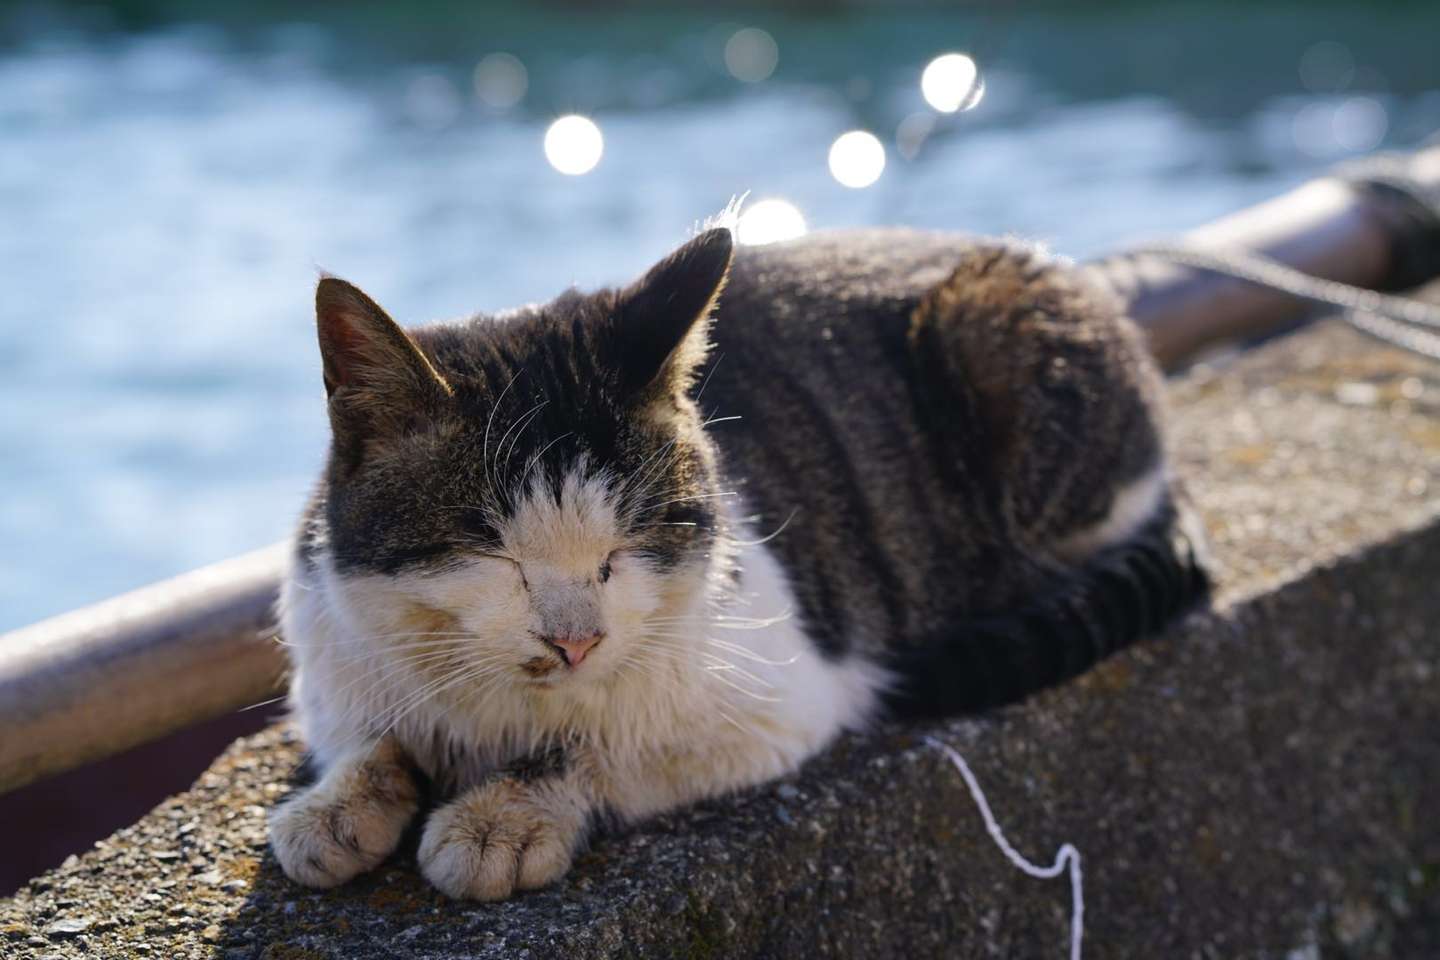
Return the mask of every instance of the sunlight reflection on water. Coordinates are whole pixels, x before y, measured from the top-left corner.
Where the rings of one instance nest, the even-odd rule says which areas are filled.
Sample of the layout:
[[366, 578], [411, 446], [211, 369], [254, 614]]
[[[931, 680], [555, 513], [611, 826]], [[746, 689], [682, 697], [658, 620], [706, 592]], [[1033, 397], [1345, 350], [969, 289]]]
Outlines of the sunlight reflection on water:
[[736, 238], [741, 244], [759, 245], [793, 239], [803, 235], [807, 228], [802, 214], [794, 205], [785, 200], [772, 198], [748, 203], [742, 210], [736, 228]]
[[544, 139], [544, 153], [551, 166], [561, 173], [576, 176], [588, 173], [599, 163], [604, 149], [603, 137], [598, 126], [589, 118], [577, 115], [569, 115], [557, 119], [547, 129]]
[[952, 53], [935, 58], [925, 68], [921, 76], [921, 91], [927, 102], [937, 111], [948, 113], [972, 109], [979, 104], [984, 94], [984, 85], [975, 61], [968, 54]]
[[[566, 59], [502, 37], [444, 63], [368, 62], [363, 73], [335, 65], [313, 28], [283, 27], [241, 51], [214, 30], [179, 28], [89, 41], [52, 39], [0, 49], [0, 253], [7, 284], [0, 310], [0, 628], [13, 626], [266, 543], [285, 535], [322, 457], [327, 428], [309, 297], [319, 267], [358, 282], [406, 324], [502, 308], [633, 276], [736, 194], [755, 191], [738, 226], [741, 242], [764, 243], [812, 229], [882, 223], [1032, 236], [1076, 257], [1195, 224], [1271, 195], [1365, 145], [1440, 125], [1440, 94], [1363, 85], [1375, 61], [1348, 32], [1345, 49], [1299, 47], [1287, 87], [1258, 91], [1241, 65], [1207, 78], [1239, 99], [1223, 123], [1171, 91], [1076, 86], [1091, 74], [1050, 55], [992, 64], [972, 45], [990, 89], [974, 110], [941, 114], [921, 90], [922, 65], [972, 37], [965, 30], [930, 31], [936, 46], [908, 47], [872, 23], [826, 31], [767, 25], [778, 67], [758, 39], [748, 66], [770, 78], [743, 83], [722, 50], [746, 26], [729, 23], [707, 61], [709, 24], [633, 53], [597, 52]], [[830, 174], [830, 151], [840, 133], [873, 130], [850, 162], [869, 188], [849, 189]], [[1113, 30], [1065, 41], [1103, 63]], [[874, 51], [874, 62], [850, 59], [861, 39]]]
[[884, 146], [877, 137], [867, 131], [855, 130], [843, 134], [834, 141], [828, 154], [828, 166], [833, 177], [844, 186], [857, 189], [868, 187], [877, 181], [883, 172], [886, 160]]

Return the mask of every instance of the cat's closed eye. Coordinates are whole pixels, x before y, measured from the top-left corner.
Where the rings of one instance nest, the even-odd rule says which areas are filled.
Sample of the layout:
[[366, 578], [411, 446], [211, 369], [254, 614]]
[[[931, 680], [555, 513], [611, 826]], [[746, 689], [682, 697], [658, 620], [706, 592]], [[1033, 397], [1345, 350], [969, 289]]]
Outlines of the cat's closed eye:
[[507, 554], [494, 552], [483, 551], [473, 555], [486, 560], [493, 561], [498, 564], [502, 564], [510, 568], [518, 578], [521, 586], [528, 591], [530, 586], [523, 567], [519, 560]]

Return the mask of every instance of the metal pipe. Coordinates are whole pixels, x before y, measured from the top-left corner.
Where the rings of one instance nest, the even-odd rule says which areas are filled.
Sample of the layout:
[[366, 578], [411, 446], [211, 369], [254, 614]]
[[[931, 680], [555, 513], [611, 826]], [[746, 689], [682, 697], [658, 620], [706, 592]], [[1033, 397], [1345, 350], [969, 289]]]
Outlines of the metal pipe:
[[285, 663], [273, 636], [273, 607], [286, 545], [279, 544], [213, 565], [0, 636], [0, 793], [278, 695]]
[[[0, 636], [0, 793], [278, 695], [285, 661], [269, 636], [285, 546], [276, 545]], [[1206, 247], [1240, 246], [1258, 250], [1309, 273], [1362, 286], [1386, 286], [1397, 282], [1396, 266], [1410, 238], [1390, 207], [1372, 191], [1328, 178], [1191, 232], [1184, 240]], [[1290, 298], [1238, 281], [1178, 266], [1153, 256], [1118, 257], [1091, 266], [1130, 302], [1163, 365], [1171, 370], [1207, 343], [1260, 335], [1292, 321], [1305, 309]], [[1439, 147], [1410, 157], [1407, 175], [1440, 188]]]
[[[1391, 289], [1419, 284], [1439, 272], [1431, 254], [1425, 259], [1429, 272], [1419, 276], [1405, 250], [1423, 239], [1413, 234], [1433, 229], [1433, 225], [1408, 219], [1397, 198], [1364, 186], [1354, 180], [1327, 177], [1184, 234], [1180, 242], [1205, 250], [1253, 250], [1311, 275], [1370, 289]], [[1156, 255], [1122, 253], [1090, 265], [1129, 305], [1131, 314], [1147, 333], [1152, 350], [1166, 371], [1174, 371], [1206, 347], [1217, 343], [1254, 339], [1288, 327], [1314, 309], [1310, 304], [1244, 281], [1180, 265]], [[1426, 192], [1440, 191], [1440, 146], [1390, 159], [1385, 167]], [[1437, 238], [1427, 235], [1422, 241], [1435, 246]]]

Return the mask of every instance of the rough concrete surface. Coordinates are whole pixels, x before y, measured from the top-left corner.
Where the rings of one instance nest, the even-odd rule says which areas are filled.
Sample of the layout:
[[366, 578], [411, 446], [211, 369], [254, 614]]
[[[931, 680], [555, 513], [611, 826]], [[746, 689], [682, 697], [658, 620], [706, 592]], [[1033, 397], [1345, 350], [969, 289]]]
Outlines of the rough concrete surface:
[[[1048, 862], [1063, 840], [1084, 854], [1087, 957], [1440, 957], [1440, 631], [1440, 391], [1440, 366], [1381, 347], [1335, 324], [1274, 342], [1218, 372], [1196, 371], [1173, 386], [1175, 459], [1213, 539], [1216, 605], [1156, 642], [1122, 653], [1078, 681], [983, 718], [955, 721], [932, 730], [967, 756], [1013, 843], [1034, 860]], [[558, 887], [494, 906], [448, 903], [418, 879], [410, 853], [337, 892], [315, 893], [288, 884], [265, 849], [264, 810], [284, 794], [300, 746], [281, 728], [236, 744], [187, 792], [0, 904], [0, 952], [6, 957], [326, 958], [593, 957], [1063, 957], [1067, 949], [1069, 886], [1025, 877], [1000, 857], [957, 775], [917, 728], [890, 727], [844, 741], [788, 780], [663, 818], [625, 835], [600, 839]]]

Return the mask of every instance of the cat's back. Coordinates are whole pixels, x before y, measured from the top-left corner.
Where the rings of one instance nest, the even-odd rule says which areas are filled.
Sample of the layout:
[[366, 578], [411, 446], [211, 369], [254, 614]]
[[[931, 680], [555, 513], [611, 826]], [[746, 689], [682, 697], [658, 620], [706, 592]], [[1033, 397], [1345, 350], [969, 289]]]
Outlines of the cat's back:
[[1017, 244], [944, 233], [885, 229], [824, 232], [781, 244], [738, 248], [713, 328], [715, 351], [700, 402], [707, 415], [729, 419], [711, 427], [730, 476], [751, 511], [761, 516], [760, 535], [790, 522], [772, 542], [820, 639], [843, 651], [872, 637], [924, 639], [958, 617], [1015, 606], [1053, 574], [1055, 562], [1090, 529], [1101, 529], [1132, 488], [1149, 498], [1142, 513], [1165, 501], [1155, 372], [1121, 306], [1089, 285], [1075, 268]]
[[719, 417], [761, 413], [756, 401], [768, 399], [768, 415], [744, 429], [715, 434], [724, 447], [727, 435], [747, 434], [754, 439], [775, 421], [775, 416], [788, 405], [824, 406], [830, 417], [853, 428], [906, 417], [912, 399], [905, 384], [910, 363], [907, 336], [911, 316], [928, 292], [940, 285], [975, 248], [975, 241], [963, 235], [900, 229], [821, 231], [789, 242], [737, 248], [712, 329], [713, 353], [701, 401], [704, 409]]
[[961, 257], [977, 248], [978, 239], [964, 233], [928, 231], [903, 228], [866, 228], [820, 231], [793, 240], [757, 246], [740, 245], [736, 249], [728, 283], [722, 301], [722, 312], [739, 307], [741, 303], [757, 296], [772, 302], [833, 299], [840, 292], [857, 303], [899, 305], [917, 300], [954, 270]]
[[734, 398], [732, 391], [748, 392], [764, 377], [781, 373], [823, 393], [834, 383], [871, 379], [909, 366], [907, 339], [911, 317], [923, 299], [985, 245], [969, 235], [894, 228], [818, 231], [795, 240], [758, 246], [738, 246], [721, 299], [712, 333], [716, 369], [704, 397], [708, 407]]

